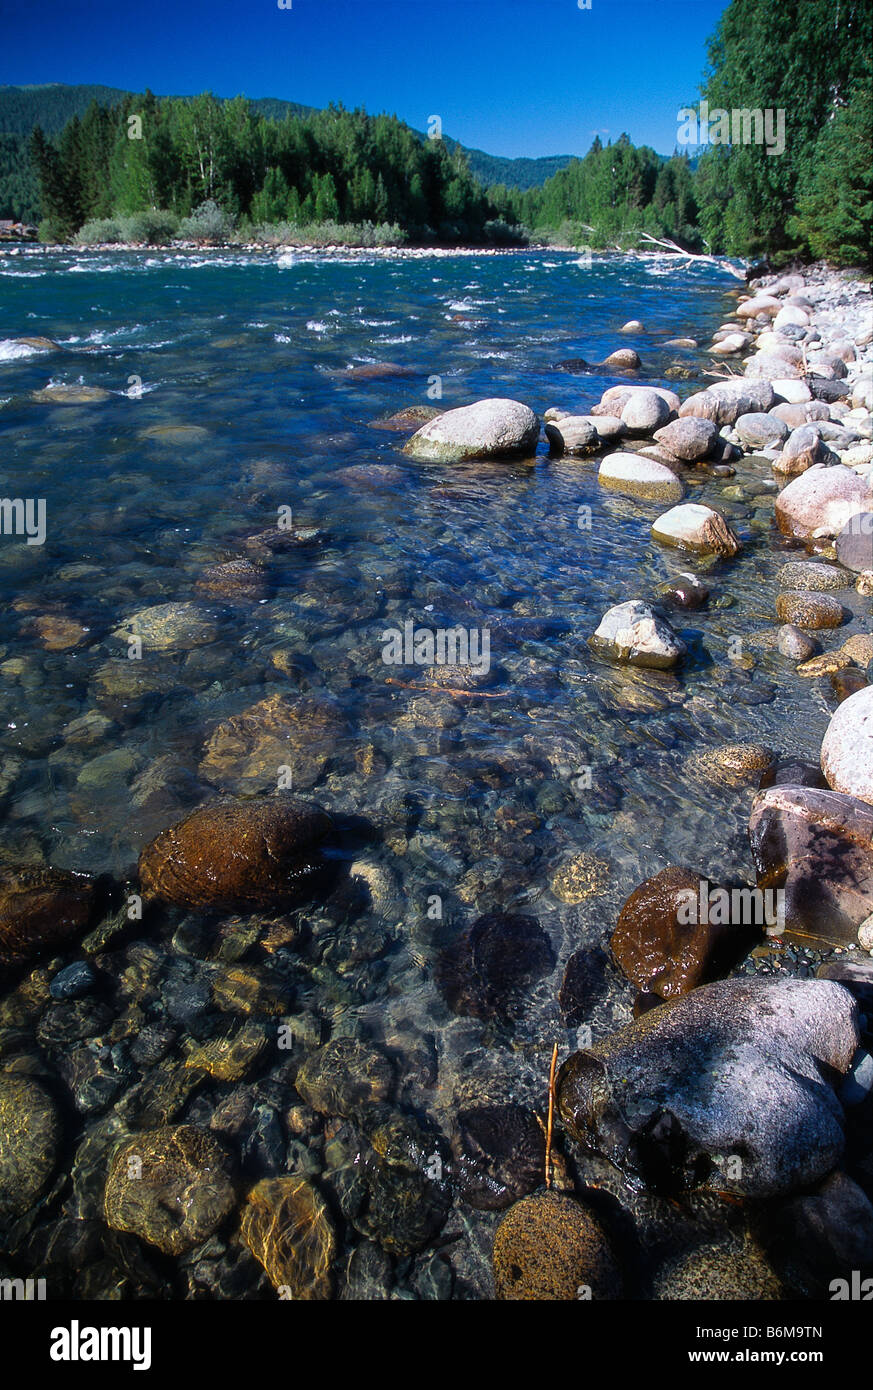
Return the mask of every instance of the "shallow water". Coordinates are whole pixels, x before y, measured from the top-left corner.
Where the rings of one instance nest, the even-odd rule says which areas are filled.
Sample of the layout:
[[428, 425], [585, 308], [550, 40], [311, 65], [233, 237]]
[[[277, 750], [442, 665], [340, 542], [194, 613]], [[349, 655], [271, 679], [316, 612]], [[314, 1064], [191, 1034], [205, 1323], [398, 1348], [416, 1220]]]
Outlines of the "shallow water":
[[[0, 360], [0, 485], [4, 496], [46, 499], [46, 544], [0, 537], [0, 609], [5, 863], [40, 862], [128, 879], [142, 845], [215, 791], [198, 769], [214, 725], [275, 693], [333, 699], [345, 721], [300, 793], [374, 828], [374, 838], [341, 849], [386, 871], [350, 916], [308, 914], [316, 932], [293, 1008], [326, 1021], [321, 1035], [418, 1039], [437, 1061], [433, 1077], [409, 1076], [405, 1103], [449, 1132], [458, 1094], [508, 1094], [541, 1107], [552, 1042], [573, 1046], [555, 997], [570, 952], [605, 945], [623, 901], [641, 879], [670, 863], [685, 863], [719, 880], [754, 881], [745, 835], [751, 794], [703, 787], [684, 774], [688, 754], [702, 746], [754, 738], [787, 757], [816, 760], [831, 698], [754, 638], [773, 629], [778, 567], [789, 557], [772, 528], [771, 470], [763, 460], [739, 463], [736, 478], [708, 478], [688, 495], [721, 507], [747, 543], [737, 560], [700, 567], [650, 541], [649, 525], [662, 509], [603, 492], [593, 462], [538, 457], [522, 464], [423, 465], [404, 458], [401, 435], [371, 424], [409, 405], [455, 406], [496, 394], [522, 399], [541, 415], [550, 405], [587, 411], [620, 376], [558, 372], [562, 359], [597, 360], [631, 342], [644, 358], [643, 380], [688, 394], [702, 385], [703, 353], [663, 346], [669, 336], [708, 337], [729, 314], [734, 281], [714, 268], [614, 258], [587, 267], [558, 252], [431, 260], [295, 258], [288, 266], [242, 254], [29, 253], [0, 259], [0, 339], [46, 334], [64, 351]], [[531, 989], [515, 1024], [499, 1026], [451, 1014], [433, 979], [436, 954], [480, 913], [497, 909], [534, 916], [551, 940], [557, 966]], [[595, 661], [585, 644], [606, 609], [693, 567], [713, 586], [708, 608], [672, 619], [691, 649], [679, 676], [631, 675]], [[480, 693], [423, 694], [420, 668], [384, 665], [383, 632], [407, 623], [490, 631], [493, 679]], [[195, 600], [215, 625], [213, 639], [187, 651], [147, 656], [155, 691], [143, 705], [106, 697], [105, 663], [125, 663], [126, 644], [110, 634], [143, 607]], [[206, 566], [242, 555], [245, 536], [275, 525], [281, 507], [324, 533], [322, 542], [271, 558], [267, 599], [214, 603], [194, 589]], [[455, 1210], [457, 1297], [488, 1295], [485, 1247], [493, 1217]], [[604, 890], [568, 907], [549, 888], [557, 866], [584, 849], [610, 866]], [[605, 971], [588, 1019], [595, 1039], [630, 1017], [631, 987]], [[75, 650], [46, 651], [35, 622], [59, 614], [89, 630]], [[105, 388], [110, 398], [85, 405], [44, 404], [29, 395], [52, 382]], [[93, 747], [65, 741], [65, 727], [95, 708], [114, 722]], [[205, 1119], [228, 1085], [202, 1089], [182, 1118]], [[346, 368], [390, 361], [410, 374], [373, 379], [343, 375]], [[167, 973], [182, 950], [170, 923], [157, 930]], [[138, 1002], [153, 1021], [166, 1003], [152, 981]], [[840, 600], [860, 618], [866, 602], [849, 589]], [[633, 316], [647, 333], [628, 339], [617, 330]], [[737, 501], [723, 491], [738, 484], [762, 484]], [[81, 1134], [101, 1121], [91, 1113], [80, 1115]], [[434, 894], [442, 900], [442, 919], [427, 914]]]

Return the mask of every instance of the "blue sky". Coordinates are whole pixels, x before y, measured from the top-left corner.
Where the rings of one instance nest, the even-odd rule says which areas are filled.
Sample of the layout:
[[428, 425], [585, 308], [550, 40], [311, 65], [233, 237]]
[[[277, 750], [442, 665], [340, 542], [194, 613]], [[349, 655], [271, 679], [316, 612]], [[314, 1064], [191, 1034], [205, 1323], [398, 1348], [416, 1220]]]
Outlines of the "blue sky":
[[420, 130], [438, 113], [445, 132], [468, 145], [503, 155], [583, 154], [597, 132], [605, 141], [624, 132], [666, 154], [675, 147], [678, 108], [696, 100], [709, 38], [728, 0], [591, 0], [587, 10], [575, 0], [291, 0], [291, 9], [274, 0], [0, 0], [0, 83], [97, 83], [164, 94], [190, 94], [210, 89], [219, 95], [276, 96], [320, 107], [332, 100], [393, 112]]

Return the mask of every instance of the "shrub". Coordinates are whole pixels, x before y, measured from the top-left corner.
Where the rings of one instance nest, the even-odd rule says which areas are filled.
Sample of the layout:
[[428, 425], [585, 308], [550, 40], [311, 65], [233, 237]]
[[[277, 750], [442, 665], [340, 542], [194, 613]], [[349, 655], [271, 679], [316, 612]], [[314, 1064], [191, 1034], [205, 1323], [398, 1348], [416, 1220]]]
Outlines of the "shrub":
[[118, 243], [125, 239], [121, 229], [119, 220], [112, 218], [92, 219], [84, 223], [74, 237], [75, 244], [83, 246], [107, 243]]
[[177, 231], [181, 238], [208, 242], [214, 244], [223, 244], [230, 238], [234, 227], [234, 218], [216, 204], [214, 200], [210, 199], [200, 205], [190, 216], [182, 221]]
[[118, 219], [122, 234], [121, 239], [125, 241], [144, 243], [151, 245], [167, 243], [178, 233], [179, 220], [172, 212], [160, 210], [146, 210]]
[[408, 234], [397, 224], [364, 222], [359, 224], [344, 223], [328, 220], [319, 222], [262, 224], [253, 228], [252, 233], [254, 239], [268, 245], [319, 246], [341, 245], [351, 247], [364, 247], [399, 246], [408, 242]]

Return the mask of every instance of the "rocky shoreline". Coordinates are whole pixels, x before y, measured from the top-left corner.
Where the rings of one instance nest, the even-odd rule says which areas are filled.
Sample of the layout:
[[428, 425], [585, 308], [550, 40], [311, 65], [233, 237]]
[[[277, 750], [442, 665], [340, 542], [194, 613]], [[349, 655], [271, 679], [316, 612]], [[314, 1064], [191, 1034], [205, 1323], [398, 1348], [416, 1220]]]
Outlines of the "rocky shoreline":
[[[129, 883], [30, 864], [0, 868], [0, 1230], [0, 1276], [44, 1273], [73, 1297], [380, 1299], [471, 1297], [470, 1263], [488, 1264], [499, 1299], [822, 1299], [835, 1281], [873, 1266], [873, 1054], [873, 636], [873, 319], [870, 288], [818, 267], [729, 291], [736, 309], [714, 335], [706, 388], [687, 395], [646, 384], [636, 347], [618, 348], [599, 366], [620, 379], [584, 412], [553, 404], [543, 414], [551, 460], [596, 471], [601, 487], [628, 501], [665, 507], [652, 524], [640, 513], [640, 541], [680, 552], [689, 570], [652, 593], [628, 594], [588, 636], [593, 670], [680, 674], [688, 653], [682, 615], [707, 615], [710, 570], [763, 543], [786, 551], [770, 625], [757, 641], [837, 701], [816, 767], [752, 741], [698, 748], [688, 769], [717, 799], [727, 789], [751, 792], [749, 884], [720, 883], [678, 863], [633, 886], [599, 953], [579, 948], [566, 961], [558, 1000], [580, 1046], [562, 1058], [553, 1093], [559, 1124], [548, 1158], [541, 1115], [505, 1074], [493, 1092], [441, 1099], [442, 1125], [421, 1103], [440, 1071], [432, 1041], [412, 1026], [375, 1042], [332, 1033], [329, 1015], [287, 1006], [299, 988], [324, 987], [332, 1004], [344, 1003], [344, 972], [307, 953], [307, 938], [353, 926], [352, 960], [378, 968], [384, 927], [355, 928], [364, 903], [402, 917], [390, 872], [367, 855], [368, 829], [321, 800], [326, 751], [343, 728], [342, 702], [272, 696], [216, 725], [198, 772], [220, 795], [165, 823], [145, 847]], [[432, 964], [436, 987], [452, 1014], [482, 1026], [471, 1055], [486, 1054], [491, 1031], [509, 1025], [557, 964], [551, 941], [532, 917], [482, 910]], [[409, 434], [402, 453], [423, 466], [534, 459], [542, 421], [527, 404], [499, 397], [445, 412], [418, 407], [387, 425]], [[273, 555], [321, 543], [317, 529], [300, 527], [246, 535], [236, 557], [202, 572], [199, 596], [262, 600]], [[142, 608], [112, 635], [159, 653], [190, 652], [214, 639], [214, 627], [196, 601]], [[617, 971], [634, 990], [633, 1021], [594, 1042], [588, 1027], [593, 974]], [[567, 904], [598, 897], [607, 867], [585, 850], [553, 879], [552, 893]], [[487, 677], [461, 665], [430, 668], [417, 699], [487, 697]], [[693, 501], [695, 486], [721, 479], [727, 502], [753, 497], [769, 521], [749, 534], [725, 511]], [[119, 710], [150, 696], [145, 676], [115, 670], [104, 684]], [[264, 778], [293, 755], [296, 794], [264, 794]], [[587, 362], [564, 363], [567, 401], [583, 393]], [[161, 983], [166, 1014], [146, 1017], [146, 996]], [[102, 747], [101, 712], [79, 736]], [[460, 254], [384, 248], [363, 255]], [[644, 327], [634, 320], [620, 328], [629, 345]]]

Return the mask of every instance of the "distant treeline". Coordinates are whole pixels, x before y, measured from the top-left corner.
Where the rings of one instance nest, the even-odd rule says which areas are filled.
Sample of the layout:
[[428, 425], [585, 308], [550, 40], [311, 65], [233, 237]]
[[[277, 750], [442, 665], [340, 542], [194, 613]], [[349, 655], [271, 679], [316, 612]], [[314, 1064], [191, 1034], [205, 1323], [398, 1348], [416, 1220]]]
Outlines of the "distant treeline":
[[[394, 117], [334, 106], [321, 111], [261, 101], [119, 95], [113, 89], [59, 126], [65, 99], [51, 88], [47, 126], [34, 129], [28, 151], [15, 133], [0, 131], [0, 215], [24, 216], [36, 170], [44, 240], [167, 240], [176, 234], [208, 240], [249, 234], [275, 240], [508, 244], [528, 238], [595, 248], [637, 244], [642, 232], [671, 239], [689, 249], [778, 262], [818, 256], [852, 266], [869, 261], [873, 214], [873, 2], [869, 0], [805, 0], [802, 5], [773, 6], [770, 0], [731, 0], [710, 43], [702, 94], [711, 112], [766, 111], [784, 123], [784, 149], [762, 141], [710, 144], [693, 162], [682, 152], [666, 158], [624, 136], [604, 146], [598, 137], [584, 159], [573, 159], [538, 187], [486, 186], [472, 174], [466, 151], [452, 141], [424, 137]], [[484, 172], [513, 169], [512, 163], [473, 152]], [[21, 103], [34, 102], [33, 91], [22, 89]]]
[[184, 220], [205, 204], [214, 204], [234, 223], [257, 225], [330, 223], [394, 225], [410, 237], [458, 243], [480, 240], [505, 233], [488, 225], [497, 216], [484, 188], [472, 177], [463, 154], [439, 140], [424, 140], [395, 117], [336, 107], [278, 121], [263, 117], [242, 97], [224, 102], [207, 93], [192, 99], [161, 98], [129, 96], [111, 108], [93, 102], [83, 116], [70, 120], [54, 143], [37, 127], [32, 136], [31, 151], [40, 179], [44, 239], [66, 240], [90, 221], [158, 210]]

